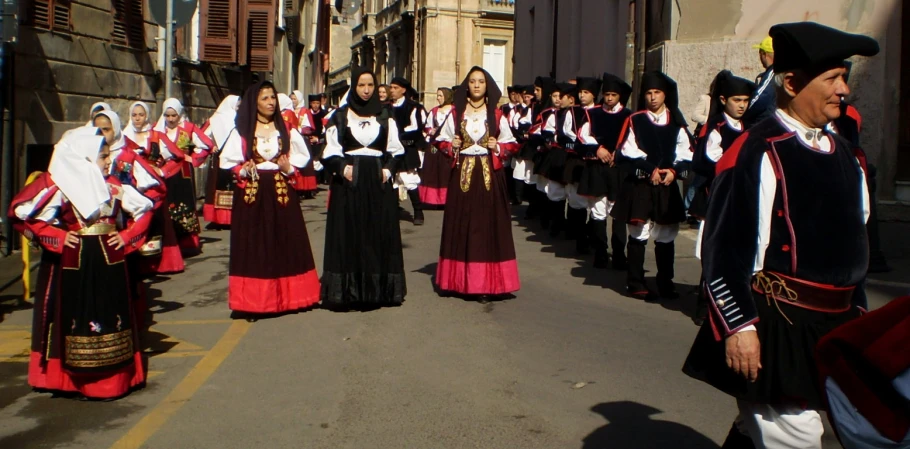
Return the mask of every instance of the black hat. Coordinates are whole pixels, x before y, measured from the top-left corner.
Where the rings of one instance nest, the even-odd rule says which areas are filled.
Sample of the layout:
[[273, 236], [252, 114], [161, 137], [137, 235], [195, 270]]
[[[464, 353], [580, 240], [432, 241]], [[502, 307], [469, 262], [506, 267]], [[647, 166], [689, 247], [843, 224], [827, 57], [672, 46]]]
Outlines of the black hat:
[[450, 88], [454, 91], [455, 91], [461, 87], [460, 85], [455, 85]]
[[798, 22], [773, 25], [768, 32], [773, 39], [775, 74], [800, 69], [816, 74], [844, 64], [844, 60], [854, 55], [873, 56], [879, 53], [879, 43], [869, 36], [848, 33], [813, 22]]
[[640, 94], [638, 103], [638, 107], [641, 111], [647, 109], [645, 98], [645, 94], [650, 90], [655, 89], [664, 92], [665, 96], [665, 105], [670, 112], [672, 121], [678, 125], [684, 127], [689, 126], [679, 108], [679, 104], [677, 84], [674, 80], [662, 72], [657, 71], [653, 71], [642, 74]]
[[627, 105], [630, 97], [633, 91], [632, 87], [622, 79], [604, 71], [603, 75], [602, 86], [601, 90], [603, 93], [612, 92], [619, 94], [620, 98], [620, 104]]
[[535, 80], [533, 86], [538, 87], [544, 88], [549, 86], [550, 85], [555, 82], [552, 78], [548, 77], [538, 76]]
[[601, 84], [601, 80], [591, 77], [578, 77], [576, 80], [576, 84], [578, 91], [585, 90], [590, 92], [596, 96], [600, 91]]
[[734, 76], [729, 70], [723, 70], [717, 74], [712, 83], [711, 102], [709, 117], [712, 117], [723, 110], [723, 104], [720, 99], [721, 96], [728, 98], [736, 96], [752, 96], [756, 88], [755, 82], [739, 77]]
[[521, 86], [521, 91], [522, 95], [535, 95], [535, 86], [533, 85], [524, 85], [526, 86]]
[[407, 90], [411, 90], [412, 88], [411, 83], [407, 80], [402, 77], [395, 77], [390, 81], [389, 85], [396, 85], [401, 87]]
[[322, 97], [322, 95], [320, 94], [309, 94], [308, 97], [308, 102], [319, 101], [321, 101]]
[[560, 93], [560, 97], [568, 96], [572, 96], [578, 103], [578, 95], [579, 89], [577, 84], [567, 83], [558, 83], [558, 89], [557, 89]]
[[518, 92], [520, 86], [513, 85], [507, 87], [507, 93], [510, 95]]

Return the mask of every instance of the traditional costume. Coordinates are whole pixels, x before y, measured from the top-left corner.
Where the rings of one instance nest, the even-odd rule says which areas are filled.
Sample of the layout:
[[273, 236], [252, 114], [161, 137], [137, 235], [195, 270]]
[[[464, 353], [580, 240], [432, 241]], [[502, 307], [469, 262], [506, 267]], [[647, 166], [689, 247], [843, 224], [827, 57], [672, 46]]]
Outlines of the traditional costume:
[[[512, 156], [511, 166], [512, 170], [511, 176], [514, 187], [516, 203], [520, 204], [526, 199], [529, 203], [529, 208], [526, 212], [533, 216], [534, 212], [531, 208], [532, 198], [536, 197], [536, 192], [524, 186], [536, 183], [536, 178], [533, 174], [533, 153], [524, 150], [529, 138], [529, 132], [534, 120], [534, 108], [538, 102], [532, 101], [526, 104], [522, 103], [514, 109], [509, 120], [511, 129], [520, 148], [519, 152]], [[534, 85], [528, 86], [519, 86], [521, 95], [534, 95]]]
[[[677, 183], [692, 158], [691, 138], [686, 128], [687, 123], [678, 107], [678, 96], [676, 82], [661, 72], [648, 72], [642, 76], [641, 95], [638, 104], [645, 108], [645, 93], [653, 88], [665, 93], [665, 102], [661, 111], [654, 112], [645, 109], [630, 115], [625, 124], [620, 139], [619, 149], [629, 171], [623, 182], [618, 200], [611, 211], [611, 215], [618, 221], [627, 223], [629, 238], [627, 247], [628, 261], [627, 290], [632, 297], [650, 300], [679, 298], [673, 283], [675, 256], [675, 239], [679, 230], [679, 223], [686, 220], [682, 197]], [[644, 264], [646, 243], [653, 234], [655, 241], [655, 257], [657, 265], [657, 284], [659, 296], [646, 285], [644, 277]], [[662, 169], [673, 173], [675, 180], [668, 185], [652, 184], [651, 177]]]
[[[460, 88], [455, 92], [454, 111], [443, 127], [442, 135], [450, 148], [455, 137], [462, 141], [462, 146], [453, 150], [455, 157], [455, 175], [451, 178], [443, 223], [439, 260], [436, 271], [435, 284], [442, 291], [466, 295], [501, 295], [519, 290], [520, 282], [512, 232], [511, 216], [505, 175], [502, 169], [506, 154], [517, 151], [517, 145], [506, 120], [496, 106], [501, 95], [494, 79], [481, 67], [473, 67], [468, 73]], [[482, 72], [486, 79], [486, 111], [467, 113], [469, 77], [476, 72]], [[487, 139], [496, 138], [496, 150], [487, 149]]]
[[[331, 176], [330, 195], [326, 227], [324, 264], [321, 296], [323, 304], [334, 307], [398, 305], [402, 303], [407, 292], [398, 215], [398, 194], [391, 181], [404, 156], [405, 150], [398, 138], [398, 126], [388, 110], [379, 100], [377, 90], [365, 101], [355, 92], [358, 81], [363, 74], [376, 75], [366, 70], [355, 70], [351, 80], [351, 87], [344, 105], [333, 114], [326, 132], [325, 168]], [[351, 180], [345, 177], [346, 170]]]
[[[319, 282], [307, 232], [295, 186], [300, 180], [299, 170], [308, 163], [309, 155], [305, 143], [298, 133], [288, 133], [277, 107], [264, 131], [257, 131], [259, 93], [263, 89], [275, 89], [271, 82], [263, 81], [248, 88], [242, 99], [236, 119], [236, 131], [229, 136], [220, 154], [221, 167], [231, 170], [237, 180], [233, 198], [228, 300], [231, 310], [249, 314], [272, 314], [308, 308], [319, 301]], [[281, 157], [287, 157], [291, 167], [288, 172], [282, 172], [279, 164]], [[254, 161], [254, 168], [248, 172], [244, 165], [248, 161]]]
[[[607, 267], [609, 242], [607, 235], [607, 219], [618, 196], [622, 179], [620, 170], [621, 164], [607, 164], [597, 159], [597, 151], [602, 149], [616, 156], [615, 152], [624, 123], [633, 112], [625, 107], [633, 89], [621, 79], [608, 73], [604, 73], [601, 88], [602, 93], [615, 93], [619, 95], [619, 103], [611, 108], [605, 106], [596, 106], [589, 108], [587, 113], [591, 123], [591, 130], [600, 146], [585, 154], [585, 166], [578, 184], [577, 193], [589, 198], [588, 208], [590, 235], [595, 251], [594, 267], [599, 268]], [[626, 270], [625, 247], [627, 243], [626, 223], [614, 220], [611, 233], [613, 250], [612, 267], [618, 270]]]
[[[161, 147], [162, 156], [165, 162], [162, 168], [167, 182], [168, 200], [168, 211], [173, 221], [180, 247], [185, 251], [198, 252], [201, 247], [199, 236], [201, 229], [196, 210], [195, 178], [193, 168], [202, 164], [214, 144], [203, 132], [185, 117], [183, 105], [176, 98], [170, 98], [163, 103], [161, 116], [153, 128], [175, 145]], [[174, 128], [168, 127], [165, 115], [168, 109], [175, 111], [181, 119]]]
[[[290, 97], [285, 94], [281, 93], [278, 96], [279, 108], [286, 127], [289, 133], [296, 133], [302, 135], [299, 130], [301, 126], [298, 115], [294, 110], [293, 102]], [[311, 196], [317, 189], [317, 184], [315, 172], [312, 168], [312, 159], [311, 157], [306, 166], [301, 170], [300, 183], [294, 187], [299, 193], [305, 193]], [[305, 168], [310, 166], [310, 169]]]
[[[399, 129], [399, 138], [405, 149], [405, 155], [396, 180], [396, 186], [403, 186], [407, 191], [408, 197], [414, 209], [413, 221], [415, 225], [423, 225], [424, 219], [423, 208], [418, 190], [421, 180], [418, 171], [422, 166], [420, 152], [426, 147], [426, 141], [421, 137], [426, 121], [426, 114], [423, 106], [416, 102], [407, 98], [407, 94], [401, 98], [390, 103], [393, 118]], [[404, 88], [407, 93], [413, 90], [409, 82], [403, 78], [397, 77], [392, 80], [391, 84]]]
[[[862, 313], [855, 305], [864, 302], [863, 282], [867, 274], [869, 251], [865, 223], [869, 215], [870, 200], [866, 182], [864, 153], [840, 136], [812, 127], [779, 108], [772, 117], [748, 129], [718, 161], [705, 223], [702, 262], [711, 315], [701, 329], [683, 368], [685, 373], [737, 398], [740, 414], [727, 442], [740, 439], [760, 447], [820, 449], [823, 430], [818, 410], [825, 408], [813, 355], [819, 338]], [[776, 25], [769, 31], [774, 40], [775, 66], [778, 73], [800, 71], [810, 78], [843, 65], [843, 60], [853, 55], [876, 55], [880, 47], [871, 37], [850, 34], [811, 22]], [[735, 333], [756, 331], [760, 350], [760, 370], [754, 383], [728, 367], [724, 341]], [[802, 91], [797, 94], [815, 95], [819, 93]]]
[[566, 184], [566, 205], [565, 214], [567, 221], [567, 236], [576, 241], [576, 253], [581, 254], [588, 254], [587, 210], [589, 205], [589, 198], [578, 193], [579, 186], [586, 164], [585, 160], [594, 157], [599, 144], [592, 133], [592, 126], [588, 110], [580, 104], [579, 94], [582, 89], [590, 92], [596, 97], [600, 87], [600, 81], [596, 79], [579, 77], [576, 84], [566, 88], [562, 93], [563, 98], [572, 96], [575, 100], [575, 106], [563, 108], [557, 116], [557, 144], [567, 154], [563, 178]]
[[[18, 231], [41, 244], [45, 251], [35, 300], [32, 344], [29, 365], [29, 384], [36, 389], [78, 393], [90, 398], [106, 399], [119, 397], [145, 382], [146, 370], [138, 340], [137, 315], [143, 311], [134, 310], [124, 256], [142, 247], [149, 222], [152, 202], [128, 184], [122, 184], [116, 177], [103, 175], [96, 161], [105, 139], [101, 136], [76, 135], [63, 140], [57, 144], [48, 170], [14, 198], [10, 208], [10, 216]], [[108, 242], [118, 232], [126, 246], [118, 248]], [[67, 246], [68, 237], [78, 239], [73, 247]]]
[[204, 132], [212, 140], [215, 145], [209, 162], [206, 186], [205, 201], [203, 208], [203, 217], [207, 222], [222, 226], [230, 226], [234, 191], [234, 182], [233, 175], [229, 170], [220, 168], [220, 154], [228, 138], [235, 130], [235, 123], [240, 96], [234, 95], [228, 95], [219, 105], [215, 112], [209, 120]]
[[[321, 162], [326, 144], [325, 137], [325, 120], [328, 114], [326, 110], [320, 107], [315, 109], [307, 107], [303, 115], [299, 114], [301, 119], [301, 133], [308, 141], [312, 157], [312, 159], [302, 172], [302, 176], [315, 176], [318, 183], [327, 184], [330, 182], [329, 176], [324, 170]], [[320, 101], [321, 96], [317, 94], [312, 94], [308, 96], [308, 102]]]
[[112, 107], [108, 103], [104, 102], [95, 102], [90, 108], [90, 117], [88, 121], [85, 126], [93, 126], [93, 121], [95, 116], [99, 113], [103, 111], [112, 111]]
[[425, 153], [420, 176], [421, 182], [419, 187], [420, 199], [423, 204], [442, 208], [445, 204], [447, 197], [447, 191], [452, 172], [452, 155], [440, 146], [442, 127], [452, 112], [453, 92], [445, 87], [444, 94], [445, 98], [443, 104], [432, 109], [429, 114], [426, 125], [425, 132], [430, 148]]

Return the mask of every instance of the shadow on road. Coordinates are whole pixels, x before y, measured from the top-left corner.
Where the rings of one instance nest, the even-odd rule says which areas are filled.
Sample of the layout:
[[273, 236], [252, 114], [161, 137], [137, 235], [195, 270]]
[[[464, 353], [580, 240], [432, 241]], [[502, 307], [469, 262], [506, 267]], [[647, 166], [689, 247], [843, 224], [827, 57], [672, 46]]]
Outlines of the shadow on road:
[[2, 323], [7, 315], [11, 314], [17, 311], [32, 309], [33, 308], [33, 304], [26, 301], [22, 300], [21, 295], [0, 295], [0, 323]]
[[663, 412], [647, 405], [629, 401], [619, 401], [595, 405], [591, 410], [603, 416], [609, 423], [595, 430], [583, 439], [582, 449], [659, 449], [663, 448], [686, 449], [719, 449], [718, 445], [710, 439], [690, 427], [677, 423], [653, 419], [652, 416]]

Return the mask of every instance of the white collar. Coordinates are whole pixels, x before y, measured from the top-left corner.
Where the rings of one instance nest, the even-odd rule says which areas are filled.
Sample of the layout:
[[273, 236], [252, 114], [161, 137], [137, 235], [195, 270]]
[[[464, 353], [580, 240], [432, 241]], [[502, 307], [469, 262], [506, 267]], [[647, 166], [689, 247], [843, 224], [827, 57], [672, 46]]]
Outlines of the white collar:
[[743, 126], [741, 120], [734, 119], [725, 112], [723, 114], [726, 121], [727, 125], [736, 130], [741, 131], [743, 130]]
[[402, 97], [391, 104], [395, 107], [399, 107], [403, 105], [406, 99], [405, 97]]
[[664, 112], [655, 114], [649, 110], [646, 110], [647, 114], [649, 118], [654, 124], [659, 125], [663, 125], [669, 123], [669, 109], [664, 106]]
[[829, 152], [832, 150], [831, 145], [831, 140], [827, 138], [825, 130], [821, 128], [811, 128], [800, 122], [788, 114], [782, 109], [778, 108], [775, 112], [778, 121], [789, 131], [794, 133], [798, 139], [806, 145], [824, 152]]
[[624, 109], [624, 106], [620, 103], [616, 103], [618, 104], [611, 109], [608, 109], [604, 106], [604, 110], [608, 113], [614, 114], [620, 112]]

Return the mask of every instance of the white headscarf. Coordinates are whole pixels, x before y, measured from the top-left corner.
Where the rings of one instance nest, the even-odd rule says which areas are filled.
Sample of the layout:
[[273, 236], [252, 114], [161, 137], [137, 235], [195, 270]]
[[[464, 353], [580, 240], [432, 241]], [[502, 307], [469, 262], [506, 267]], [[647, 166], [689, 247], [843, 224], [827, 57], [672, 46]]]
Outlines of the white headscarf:
[[297, 104], [298, 104], [297, 108], [299, 109], [301, 104], [305, 103], [305, 99], [303, 95], [302, 91], [298, 90], [291, 91], [297, 99]]
[[114, 138], [114, 144], [111, 145], [113, 149], [118, 143], [122, 141], [123, 134], [121, 129], [122, 123], [117, 113], [109, 110], [104, 110], [95, 115], [95, 118], [102, 115], [106, 117], [110, 120], [115, 133]]
[[[141, 132], [148, 132], [151, 128], [150, 118], [151, 118], [150, 106], [144, 102], [138, 101], [130, 104], [129, 113], [130, 119], [127, 125], [123, 129], [122, 134], [135, 142], [137, 141], [136, 135]], [[131, 119], [132, 112], [137, 106], [141, 107], [145, 110], [147, 117], [146, 125], [141, 129], [135, 129]]]
[[62, 139], [55, 146], [54, 152], [49, 165], [48, 172], [55, 183], [80, 215], [85, 218], [93, 218], [103, 204], [110, 200], [110, 193], [102, 173], [97, 164], [97, 158], [105, 138], [99, 135], [86, 135], [86, 131], [81, 130]]
[[86, 125], [87, 126], [91, 126], [96, 113], [94, 112], [96, 108], [101, 108], [101, 111], [112, 110], [111, 106], [105, 102], [96, 102], [91, 106], [90, 111], [90, 118]]
[[219, 105], [215, 112], [209, 120], [209, 127], [217, 147], [216, 151], [220, 150], [223, 146], [230, 133], [235, 127], [235, 119], [237, 106], [241, 98], [236, 95], [228, 95]]
[[180, 118], [178, 126], [182, 124], [185, 119], [184, 114], [184, 108], [180, 101], [175, 98], [169, 98], [162, 104], [162, 111], [160, 116], [154, 127], [155, 130], [166, 133], [167, 129], [166, 123], [165, 114], [168, 109], [174, 109]]
[[278, 93], [277, 96], [279, 108], [280, 111], [288, 110], [294, 112], [293, 102], [290, 97], [286, 94], [282, 93]]

